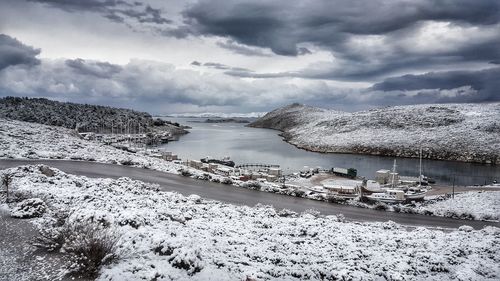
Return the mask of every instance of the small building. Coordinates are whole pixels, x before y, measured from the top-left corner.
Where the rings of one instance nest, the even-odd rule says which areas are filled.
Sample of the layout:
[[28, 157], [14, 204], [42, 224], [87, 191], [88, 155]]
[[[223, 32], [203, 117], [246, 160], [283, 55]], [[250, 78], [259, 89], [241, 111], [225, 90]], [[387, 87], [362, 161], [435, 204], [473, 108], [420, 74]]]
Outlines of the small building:
[[221, 165], [217, 167], [217, 168], [214, 172], [217, 174], [225, 176], [229, 176], [233, 173], [234, 169], [230, 167]]
[[271, 182], [275, 182], [277, 180], [277, 176], [273, 175], [267, 175], [266, 180], [267, 178], [267, 181]]
[[356, 194], [357, 192], [357, 187], [355, 186], [348, 186], [336, 185], [327, 184], [323, 185], [323, 188], [330, 192], [334, 193], [343, 194]]
[[387, 184], [389, 181], [389, 176], [391, 172], [390, 170], [382, 169], [377, 171], [376, 170], [375, 176], [375, 180], [380, 184]]
[[189, 160], [189, 166], [194, 168], [199, 169], [201, 168], [203, 163], [201, 161], [197, 160]]
[[281, 176], [282, 172], [281, 168], [269, 168], [268, 170], [268, 174], [273, 176], [277, 177]]
[[209, 172], [209, 165], [205, 163], [203, 163], [201, 169], [202, 170], [208, 172]]

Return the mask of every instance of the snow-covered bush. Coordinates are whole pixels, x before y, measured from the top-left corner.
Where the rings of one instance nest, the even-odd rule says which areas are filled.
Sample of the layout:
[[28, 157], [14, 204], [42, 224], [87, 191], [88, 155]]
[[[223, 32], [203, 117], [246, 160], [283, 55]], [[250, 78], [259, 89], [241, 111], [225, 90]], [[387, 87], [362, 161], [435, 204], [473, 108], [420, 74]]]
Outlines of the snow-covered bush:
[[256, 190], [260, 190], [262, 186], [262, 184], [260, 182], [256, 181], [246, 181], [248, 182], [244, 182], [241, 186], [248, 189]]
[[45, 211], [46, 211], [47, 207], [45, 203], [42, 199], [38, 198], [31, 198], [22, 201], [18, 203], [17, 204], [12, 210], [11, 212], [11, 216], [17, 218], [33, 218], [42, 216]]
[[70, 254], [71, 260], [70, 272], [78, 277], [91, 277], [95, 278], [103, 265], [109, 264], [116, 258], [115, 251], [116, 244], [118, 240], [115, 233], [108, 229], [103, 229], [101, 226], [84, 222], [72, 222], [67, 225], [64, 232], [64, 243], [62, 247], [63, 251]]
[[[91, 268], [100, 268], [96, 279], [109, 281], [128, 280], [243, 280], [248, 276], [261, 280], [400, 280], [498, 280], [500, 273], [498, 266], [500, 247], [500, 228], [488, 227], [481, 230], [462, 228], [458, 231], [419, 228], [409, 229], [393, 223], [363, 223], [346, 221], [340, 216], [321, 216], [315, 212], [298, 215], [286, 210], [280, 212], [269, 206], [237, 206], [200, 198], [194, 195], [186, 197], [176, 193], [158, 191], [158, 186], [128, 179], [97, 179], [67, 175], [54, 168], [55, 175], [49, 178], [40, 172], [39, 166], [27, 166], [6, 170], [14, 175], [11, 189], [32, 194], [35, 198], [44, 198], [50, 210], [35, 221], [39, 227], [56, 228], [63, 224], [73, 230], [64, 236], [62, 250], [75, 255], [75, 261]], [[136, 227], [119, 223], [131, 218], [141, 223]], [[116, 239], [107, 240], [102, 231], [110, 231]], [[81, 225], [90, 226], [90, 230], [79, 230]], [[99, 245], [99, 241], [117, 242]], [[87, 237], [100, 237], [98, 241]], [[96, 255], [88, 249], [95, 249]]]
[[180, 174], [185, 177], [189, 177], [193, 175], [188, 169], [181, 169]]
[[222, 184], [230, 185], [233, 184], [233, 180], [227, 177], [224, 177], [221, 181]]

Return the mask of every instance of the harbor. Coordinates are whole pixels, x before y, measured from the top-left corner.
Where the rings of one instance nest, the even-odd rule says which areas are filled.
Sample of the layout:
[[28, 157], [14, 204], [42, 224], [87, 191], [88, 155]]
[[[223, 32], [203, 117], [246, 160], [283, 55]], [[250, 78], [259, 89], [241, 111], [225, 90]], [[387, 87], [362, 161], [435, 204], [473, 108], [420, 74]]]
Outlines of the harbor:
[[370, 177], [359, 176], [356, 168], [334, 167], [329, 168], [304, 166], [298, 171], [284, 171], [280, 165], [265, 163], [241, 163], [233, 161], [229, 156], [218, 158], [208, 156], [198, 159], [181, 159], [178, 154], [157, 146], [148, 146], [141, 140], [140, 136], [131, 136], [123, 135], [120, 142], [106, 142], [110, 136], [95, 139], [107, 144], [135, 153], [149, 156], [178, 164], [207, 173], [223, 176], [232, 181], [267, 183], [278, 185], [282, 188], [292, 190], [297, 194], [302, 194], [308, 197], [326, 201], [332, 201], [339, 202], [349, 200], [355, 200], [367, 203], [408, 204], [444, 195], [450, 197], [456, 193], [474, 190], [499, 190], [495, 179], [492, 185], [461, 186], [457, 185], [436, 184], [435, 180], [422, 174], [422, 164], [421, 159], [417, 176], [399, 174], [396, 169], [396, 160], [394, 160], [392, 169], [383, 168], [378, 170]]
[[[329, 168], [336, 167], [353, 167], [357, 169], [357, 175], [366, 178], [374, 178], [375, 173], [381, 169], [392, 169], [394, 158], [390, 157], [339, 153], [329, 154], [306, 151], [284, 142], [275, 130], [245, 127], [245, 124], [237, 123], [228, 123], [210, 124], [201, 122], [195, 123], [188, 121], [193, 120], [204, 120], [204, 118], [167, 118], [180, 124], [189, 124], [192, 128], [189, 133], [180, 137], [180, 141], [161, 145], [157, 148], [175, 152], [181, 159], [200, 159], [208, 155], [218, 159], [228, 155], [237, 163], [264, 163], [280, 165], [284, 175], [302, 171], [304, 166]], [[470, 163], [424, 159], [422, 165], [422, 174], [434, 179], [437, 185], [444, 186], [462, 186], [487, 185], [500, 177], [500, 166]], [[397, 158], [397, 160], [399, 174], [405, 176], [418, 177], [419, 158]]]

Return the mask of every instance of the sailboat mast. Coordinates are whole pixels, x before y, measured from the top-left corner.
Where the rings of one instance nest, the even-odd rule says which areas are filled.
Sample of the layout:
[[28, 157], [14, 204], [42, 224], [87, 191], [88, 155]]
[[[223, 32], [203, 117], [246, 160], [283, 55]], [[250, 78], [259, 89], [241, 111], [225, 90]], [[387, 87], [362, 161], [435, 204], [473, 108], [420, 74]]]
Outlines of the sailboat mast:
[[393, 169], [392, 174], [392, 187], [393, 189], [395, 185], [395, 181], [396, 165], [396, 159], [394, 159]]
[[421, 186], [422, 176], [422, 146], [420, 146], [420, 154], [419, 159], [420, 157], [419, 164], [419, 186]]

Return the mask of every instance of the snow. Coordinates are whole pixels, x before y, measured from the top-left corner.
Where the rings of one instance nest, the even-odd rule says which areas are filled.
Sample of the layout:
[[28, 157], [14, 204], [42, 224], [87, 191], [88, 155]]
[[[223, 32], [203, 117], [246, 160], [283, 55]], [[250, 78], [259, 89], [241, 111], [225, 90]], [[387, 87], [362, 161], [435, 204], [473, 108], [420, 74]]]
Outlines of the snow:
[[466, 218], [478, 220], [500, 220], [500, 193], [496, 191], [483, 191], [481, 192], [467, 192], [458, 194], [452, 199], [443, 200], [434, 202], [421, 207], [417, 207], [415, 210], [422, 214], [425, 211], [429, 211], [438, 216], [442, 216], [460, 218]]
[[19, 121], [3, 119], [0, 118], [0, 158], [31, 159], [59, 159], [93, 161], [103, 163], [122, 164], [151, 169], [170, 173], [179, 174], [181, 169], [186, 169], [195, 174], [201, 174], [201, 172], [170, 162], [139, 154], [130, 153], [104, 144], [82, 139], [72, 130], [63, 128]]
[[[145, 168], [176, 174], [182, 174], [196, 179], [227, 183], [239, 187], [294, 196], [303, 197], [311, 199], [329, 201], [328, 196], [318, 195], [302, 187], [309, 185], [309, 180], [300, 178], [292, 180], [293, 184], [301, 186], [288, 185], [285, 189], [280, 183], [260, 182], [244, 182], [190, 168], [186, 166], [139, 154], [132, 153], [99, 143], [82, 139], [71, 130], [57, 127], [4, 119], [0, 119], [0, 158], [51, 159], [62, 159], [92, 161], [104, 163], [126, 164], [131, 166]], [[494, 203], [499, 201], [500, 193], [491, 193], [487, 199], [477, 199], [490, 193], [484, 193], [480, 195], [476, 195], [470, 200], [462, 200], [460, 204], [454, 203], [450, 200], [443, 201], [435, 207], [420, 204], [415, 207], [409, 206], [402, 206], [398, 208], [387, 207], [386, 211], [398, 211], [440, 216], [449, 216], [467, 219], [496, 219], [500, 217]], [[363, 203], [353, 200], [348, 200], [341, 203], [366, 208], [374, 208], [378, 206]], [[469, 195], [462, 195], [458, 198], [466, 197]]]
[[423, 158], [500, 164], [500, 103], [490, 103], [488, 104], [451, 104], [398, 106], [351, 113], [335, 111], [295, 104], [281, 108], [271, 112], [254, 122], [249, 126], [270, 128], [283, 131], [284, 138], [294, 145], [311, 151], [367, 154], [409, 157], [418, 157], [420, 146], [423, 146]]
[[315, 211], [298, 214], [288, 211], [279, 211], [267, 206], [246, 207], [205, 200], [195, 195], [185, 197], [179, 194], [159, 191], [158, 186], [124, 178], [116, 179], [94, 179], [66, 174], [52, 167], [53, 175], [41, 172], [48, 169], [40, 165], [32, 165], [0, 171], [14, 175], [11, 185], [12, 192], [22, 197], [39, 198], [49, 207], [42, 217], [35, 220], [39, 228], [56, 228], [52, 222], [66, 213], [65, 224], [80, 223], [87, 225], [97, 225], [115, 234], [117, 239], [116, 250], [117, 259], [100, 270], [99, 280], [244, 280], [250, 277], [258, 280], [498, 280], [500, 276], [500, 229], [493, 227], [476, 230], [466, 227], [450, 232], [423, 228], [407, 229], [393, 222], [379, 223], [356, 223], [344, 221], [341, 216], [319, 216]]

